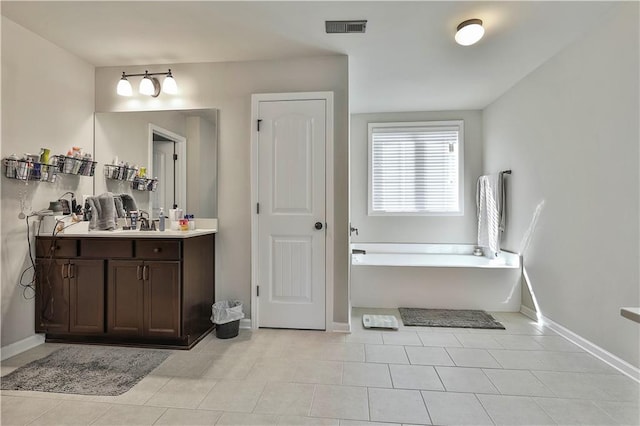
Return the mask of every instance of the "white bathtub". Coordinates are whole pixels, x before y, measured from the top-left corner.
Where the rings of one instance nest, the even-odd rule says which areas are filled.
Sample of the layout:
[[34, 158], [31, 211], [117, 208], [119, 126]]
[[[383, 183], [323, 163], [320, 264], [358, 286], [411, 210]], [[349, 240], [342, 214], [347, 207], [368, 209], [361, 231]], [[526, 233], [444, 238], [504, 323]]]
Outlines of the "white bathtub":
[[463, 309], [481, 309], [491, 311], [519, 311], [521, 300], [521, 279], [520, 257], [514, 253], [502, 252], [497, 259], [490, 259], [473, 255], [474, 245], [446, 244], [387, 244], [361, 243], [352, 245], [352, 250], [365, 250], [367, 254], [352, 254], [351, 283], [351, 302], [354, 307], [390, 308], [409, 307]]

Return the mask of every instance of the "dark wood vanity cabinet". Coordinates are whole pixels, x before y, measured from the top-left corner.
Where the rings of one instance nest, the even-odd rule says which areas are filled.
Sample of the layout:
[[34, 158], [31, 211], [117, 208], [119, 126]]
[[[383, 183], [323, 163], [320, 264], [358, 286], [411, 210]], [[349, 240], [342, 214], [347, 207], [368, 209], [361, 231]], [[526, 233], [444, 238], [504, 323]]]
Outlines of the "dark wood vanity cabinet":
[[38, 237], [36, 243], [37, 270], [36, 285], [36, 332], [46, 332], [48, 341], [78, 341], [180, 347], [191, 347], [213, 327], [210, 321], [211, 306], [214, 301], [214, 234], [208, 234], [186, 238], [175, 239], [141, 238], [69, 238]]

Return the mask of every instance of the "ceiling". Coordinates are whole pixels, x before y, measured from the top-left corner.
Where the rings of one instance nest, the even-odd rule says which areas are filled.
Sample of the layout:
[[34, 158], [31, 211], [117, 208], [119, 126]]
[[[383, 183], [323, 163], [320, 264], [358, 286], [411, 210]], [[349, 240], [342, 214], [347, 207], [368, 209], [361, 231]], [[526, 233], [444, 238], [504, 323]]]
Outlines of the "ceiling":
[[[353, 1], [222, 2], [160, 1], [75, 1], [65, 2], [1, 1], [2, 15], [98, 67], [155, 64], [262, 60], [310, 56], [344, 54], [349, 56], [350, 112], [423, 111], [484, 108], [525, 76], [590, 29], [614, 6], [615, 2], [577, 2], [573, 1], [509, 2]], [[482, 18], [486, 31], [485, 36], [476, 46], [460, 47], [453, 41], [456, 25], [469, 18]], [[367, 19], [366, 34], [324, 34], [324, 20]]]

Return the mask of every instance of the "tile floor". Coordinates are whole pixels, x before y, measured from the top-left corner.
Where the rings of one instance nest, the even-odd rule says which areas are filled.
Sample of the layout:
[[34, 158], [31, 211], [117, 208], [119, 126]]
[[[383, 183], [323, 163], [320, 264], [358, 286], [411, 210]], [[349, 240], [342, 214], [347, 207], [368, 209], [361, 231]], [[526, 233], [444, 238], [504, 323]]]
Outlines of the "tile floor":
[[[173, 351], [169, 358], [128, 392], [115, 398], [34, 392], [1, 391], [1, 425], [65, 425], [69, 424], [120, 425], [334, 425], [349, 426], [395, 424], [465, 424], [540, 425], [553, 424], [600, 425], [609, 424], [640, 425], [640, 385], [546, 328], [517, 313], [494, 313], [495, 317], [505, 325], [506, 330], [482, 330], [412, 327], [403, 327], [398, 331], [364, 330], [361, 325], [361, 313], [391, 313], [399, 316], [396, 310], [370, 310], [354, 309], [351, 334], [285, 330], [242, 330], [238, 338], [221, 341], [211, 334], [190, 351]], [[30, 361], [44, 356], [61, 345], [45, 344], [2, 362], [2, 376]]]

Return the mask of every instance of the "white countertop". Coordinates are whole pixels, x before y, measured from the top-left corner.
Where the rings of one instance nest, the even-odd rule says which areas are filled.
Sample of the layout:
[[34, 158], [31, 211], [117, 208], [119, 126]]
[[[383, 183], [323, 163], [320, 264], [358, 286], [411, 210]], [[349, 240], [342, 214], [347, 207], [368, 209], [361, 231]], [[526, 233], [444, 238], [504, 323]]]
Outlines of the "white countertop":
[[176, 231], [172, 230], [158, 231], [120, 230], [110, 231], [100, 231], [76, 232], [72, 232], [71, 227], [62, 233], [57, 234], [57, 237], [78, 238], [78, 237], [87, 238], [114, 238], [123, 237], [130, 238], [145, 238], [168, 239], [181, 239], [217, 233], [217, 229], [199, 229], [187, 231]]
[[636, 322], [640, 323], [640, 308], [638, 307], [625, 307], [621, 308], [621, 315], [626, 318]]

